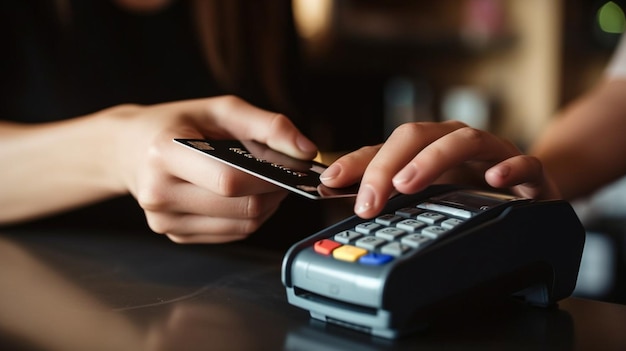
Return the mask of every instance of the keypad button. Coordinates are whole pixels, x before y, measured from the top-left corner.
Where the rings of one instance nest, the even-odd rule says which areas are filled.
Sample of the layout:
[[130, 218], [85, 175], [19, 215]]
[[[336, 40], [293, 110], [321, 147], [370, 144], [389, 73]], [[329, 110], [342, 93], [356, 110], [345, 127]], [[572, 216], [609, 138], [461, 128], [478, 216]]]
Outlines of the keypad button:
[[420, 233], [424, 235], [432, 238], [435, 239], [446, 233], [449, 229], [439, 226], [431, 226], [424, 228]]
[[394, 256], [400, 256], [409, 250], [410, 248], [409, 246], [396, 241], [397, 242], [392, 242], [386, 245], [381, 248], [381, 253], [386, 254], [388, 254]]
[[387, 214], [377, 217], [375, 220], [376, 223], [386, 226], [391, 226], [395, 224], [397, 222], [403, 219], [402, 217], [395, 215], [391, 214]]
[[396, 239], [406, 234], [407, 234], [407, 232], [401, 229], [393, 227], [387, 227], [377, 231], [375, 234], [378, 237], [391, 241]]
[[407, 231], [408, 232], [415, 232], [424, 227], [428, 225], [427, 224], [421, 221], [420, 221], [413, 219], [406, 219], [402, 221], [401, 221], [396, 224], [397, 228], [399, 228]]
[[445, 228], [447, 229], [451, 229], [464, 222], [461, 220], [454, 218], [450, 218], [448, 219], [443, 221], [440, 225]]
[[412, 234], [410, 234], [402, 238], [401, 241], [402, 243], [412, 247], [417, 248], [433, 240], [433, 239], [424, 235], [416, 233]]
[[387, 240], [378, 237], [372, 236], [366, 236], [357, 240], [355, 243], [356, 246], [370, 250], [373, 250], [388, 242]]
[[323, 255], [330, 255], [334, 249], [335, 249], [340, 246], [342, 244], [329, 239], [318, 240], [314, 245], [314, 248], [315, 252], [316, 252]]
[[366, 255], [368, 251], [362, 248], [350, 245], [343, 245], [334, 250], [332, 254], [334, 258], [340, 260], [350, 262], [356, 262], [361, 256]]
[[417, 216], [417, 219], [431, 225], [443, 220], [447, 218], [447, 217], [441, 214], [434, 212], [425, 212]]
[[385, 254], [373, 252], [369, 252], [359, 258], [359, 263], [367, 265], [381, 265], [393, 260], [393, 256]]
[[367, 235], [372, 234], [377, 230], [383, 227], [383, 226], [374, 222], [365, 222], [359, 224], [355, 227], [355, 231]]
[[339, 233], [338, 233], [334, 236], [334, 240], [341, 243], [346, 244], [347, 244], [356, 239], [362, 236], [362, 234], [356, 232], [351, 230], [346, 230]]
[[424, 212], [425, 211], [415, 207], [406, 207], [395, 211], [395, 214], [402, 217], [409, 218], [416, 218], [417, 215]]

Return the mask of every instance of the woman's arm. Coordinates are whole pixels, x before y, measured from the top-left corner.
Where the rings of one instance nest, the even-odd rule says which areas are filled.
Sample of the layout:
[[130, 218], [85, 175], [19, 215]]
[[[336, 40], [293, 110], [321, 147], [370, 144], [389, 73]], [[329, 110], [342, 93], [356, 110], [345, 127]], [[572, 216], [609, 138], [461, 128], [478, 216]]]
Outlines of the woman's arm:
[[296, 158], [313, 159], [318, 149], [283, 115], [259, 109], [234, 96], [219, 97], [175, 102], [149, 106], [124, 105], [66, 121], [30, 126], [1, 122], [0, 127], [0, 163], [4, 166], [0, 176], [2, 187], [0, 223], [14, 223], [81, 206], [110, 197], [128, 193], [135, 197], [144, 211], [149, 225], [155, 232], [166, 234], [175, 242], [221, 242], [241, 239], [253, 232], [274, 213], [287, 193], [283, 189], [189, 150], [173, 142], [174, 138], [211, 138], [255, 140]]
[[102, 118], [106, 115], [111, 116], [116, 114], [116, 109], [99, 114], [57, 122], [37, 125], [27, 125], [0, 121], [0, 160], [3, 170], [0, 174], [2, 193], [0, 197], [0, 223], [13, 223], [63, 211], [128, 192], [120, 181], [114, 177], [110, 157], [114, 152], [115, 145], [109, 136], [119, 134], [121, 127], [115, 118]]
[[588, 93], [571, 104], [560, 113], [544, 131], [528, 152], [541, 160], [545, 168], [557, 185], [563, 197], [570, 200], [587, 195], [602, 186], [626, 174], [626, 79], [606, 79]]

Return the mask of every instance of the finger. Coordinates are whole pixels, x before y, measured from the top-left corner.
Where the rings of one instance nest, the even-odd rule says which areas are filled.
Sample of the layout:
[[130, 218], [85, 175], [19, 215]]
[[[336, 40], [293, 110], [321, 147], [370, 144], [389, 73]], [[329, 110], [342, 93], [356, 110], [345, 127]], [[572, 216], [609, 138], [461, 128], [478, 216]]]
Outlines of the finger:
[[229, 95], [203, 99], [198, 99], [175, 102], [158, 105], [160, 112], [169, 111], [173, 115], [181, 115], [181, 110], [188, 119], [188, 123], [175, 127], [171, 131], [171, 138], [200, 138], [205, 137], [226, 139], [255, 140], [268, 145], [272, 148], [294, 157], [304, 159], [313, 159], [317, 153], [317, 146], [300, 132], [288, 118], [281, 114], [264, 110], [250, 104], [238, 97]]
[[505, 160], [489, 169], [485, 173], [485, 179], [489, 185], [498, 188], [512, 188], [517, 195], [529, 198], [540, 199], [553, 199], [561, 197], [559, 191], [545, 173], [542, 164], [537, 158], [526, 155], [519, 155]]
[[223, 235], [199, 234], [180, 235], [174, 234], [165, 234], [169, 239], [176, 243], [181, 244], [218, 244], [232, 242], [242, 240], [250, 236], [246, 234], [235, 235], [235, 234], [230, 233]]
[[244, 237], [256, 231], [279, 207], [280, 201], [271, 204], [267, 203], [263, 208], [264, 211], [253, 217], [239, 218], [217, 217], [200, 214], [151, 211], [146, 211], [146, 217], [149, 225], [152, 230], [157, 233], [170, 235], [178, 237], [180, 242], [182, 237], [189, 237], [193, 236], [197, 238], [204, 236], [209, 240], [217, 240], [221, 242], [232, 240], [230, 238], [239, 238]]
[[256, 218], [264, 215], [268, 207], [272, 208], [286, 197], [288, 192], [280, 188], [276, 191], [251, 196], [225, 197], [199, 187], [190, 183], [180, 182], [155, 188], [152, 194], [138, 199], [139, 204], [144, 210], [159, 213], [187, 213], [219, 218], [244, 219]]
[[259, 194], [276, 191], [279, 187], [259, 178], [248, 174], [216, 160], [210, 158], [198, 152], [193, 152], [173, 142], [168, 138], [161, 138], [152, 148], [148, 155], [147, 163], [149, 168], [146, 172], [144, 191], [152, 192], [167, 191], [169, 190], [162, 184], [172, 180], [167, 178], [167, 174], [198, 186], [219, 195], [230, 197]]
[[320, 175], [320, 179], [324, 185], [334, 188], [340, 188], [352, 185], [360, 181], [364, 172], [368, 165], [380, 149], [381, 145], [371, 146], [363, 147], [356, 151], [346, 154], [335, 161]]
[[[332, 187], [344, 187], [355, 183], [363, 178], [362, 183], [363, 193], [357, 198], [358, 208], [362, 215], [366, 215], [365, 212], [374, 213], [383, 205], [391, 191], [391, 177], [399, 170], [424, 147], [434, 140], [451, 131], [466, 126], [459, 122], [451, 121], [443, 123], [412, 123], [400, 126], [394, 132], [382, 146], [365, 147], [342, 157], [329, 166], [320, 178], [325, 185]], [[384, 201], [382, 202], [371, 203], [372, 200], [365, 200], [365, 194], [368, 190], [375, 194], [368, 194]], [[358, 200], [362, 200], [359, 204]]]
[[459, 122], [452, 121], [444, 123], [408, 123], [396, 128], [368, 165], [363, 175], [359, 192], [355, 204], [355, 212], [360, 216], [367, 218], [374, 216], [381, 210], [394, 189], [393, 177], [414, 158], [417, 154], [434, 141], [451, 132], [467, 126]]
[[468, 127], [456, 130], [449, 134], [445, 135], [426, 147], [393, 178], [393, 184], [400, 192], [409, 193], [421, 190], [430, 184], [447, 171], [466, 162], [487, 162], [496, 163], [522, 153], [512, 144], [484, 131]]
[[209, 109], [214, 123], [224, 130], [229, 132], [233, 138], [244, 140], [251, 139], [268, 145], [276, 150], [297, 158], [308, 159], [314, 158], [317, 153], [317, 148], [314, 143], [304, 136], [288, 118], [281, 114], [260, 109], [236, 97], [229, 96], [217, 98], [213, 101]]
[[150, 228], [156, 233], [163, 234], [177, 238], [176, 242], [202, 242], [206, 243], [215, 242], [225, 242], [239, 240], [248, 236], [253, 233], [274, 213], [276, 209], [266, 214], [262, 217], [251, 219], [237, 219], [208, 217], [199, 215], [187, 214], [171, 214], [169, 213], [153, 214], [148, 215]]
[[453, 123], [412, 123], [402, 125], [395, 130], [369, 164], [363, 177], [363, 183], [371, 184], [378, 189], [391, 189], [393, 185], [391, 179], [422, 151], [437, 140], [447, 135], [460, 128], [465, 128], [465, 124]]
[[[241, 219], [235, 220], [227, 218], [217, 218], [188, 214], [183, 215], [163, 214], [150, 216], [151, 221], [149, 221], [150, 227], [155, 233], [166, 235], [176, 242], [181, 243], [189, 243], [193, 242], [212, 243], [233, 241], [243, 239], [256, 231], [273, 212], [270, 212], [265, 218], [245, 219]], [[169, 230], [163, 230], [161, 225], [167, 221]]]
[[[149, 226], [155, 233], [165, 235], [173, 241], [177, 243], [225, 243], [244, 239], [260, 227], [264, 219], [236, 220], [221, 218], [211, 218], [203, 216], [186, 214], [187, 215], [170, 216], [167, 218], [159, 218], [160, 221], [167, 221], [172, 222], [171, 230], [163, 231], [158, 227]], [[157, 217], [165, 217], [163, 214]], [[175, 224], [184, 225], [179, 227]]]

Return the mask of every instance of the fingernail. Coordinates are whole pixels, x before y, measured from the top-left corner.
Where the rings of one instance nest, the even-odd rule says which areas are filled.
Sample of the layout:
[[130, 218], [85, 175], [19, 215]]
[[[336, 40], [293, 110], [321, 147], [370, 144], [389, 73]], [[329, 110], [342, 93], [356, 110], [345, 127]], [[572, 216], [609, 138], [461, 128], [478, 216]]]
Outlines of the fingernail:
[[337, 177], [341, 172], [341, 166], [337, 164], [332, 164], [325, 170], [324, 170], [320, 176], [320, 180], [324, 181], [331, 180]]
[[299, 149], [304, 152], [309, 153], [315, 152], [317, 151], [317, 147], [314, 143], [304, 136], [303, 135], [299, 135], [296, 140], [296, 143]]
[[492, 168], [493, 169], [488, 170], [488, 172], [500, 177], [500, 178], [504, 178], [508, 176], [509, 175], [511, 171], [510, 167], [509, 167], [505, 165], [500, 165], [500, 166]]
[[366, 212], [371, 209], [374, 205], [375, 201], [375, 195], [373, 189], [369, 186], [365, 185], [361, 185], [361, 188], [357, 197], [355, 205], [355, 212], [358, 214]]
[[417, 171], [416, 167], [412, 164], [410, 164], [400, 171], [392, 180], [393, 183], [397, 185], [398, 184], [405, 184], [409, 182], [416, 177], [417, 173]]

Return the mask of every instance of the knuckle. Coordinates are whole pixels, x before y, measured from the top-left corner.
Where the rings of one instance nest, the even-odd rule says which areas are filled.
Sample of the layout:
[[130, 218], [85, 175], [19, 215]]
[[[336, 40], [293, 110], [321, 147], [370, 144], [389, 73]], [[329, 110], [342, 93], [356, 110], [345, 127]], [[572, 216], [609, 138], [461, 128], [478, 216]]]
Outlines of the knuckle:
[[145, 154], [145, 172], [138, 185], [135, 197], [140, 206], [145, 210], [152, 211], [160, 211], [166, 208], [170, 201], [167, 181], [166, 180], [167, 176], [163, 170], [165, 167], [164, 153], [160, 144], [151, 144]]
[[247, 196], [243, 202], [243, 214], [244, 218], [253, 220], [261, 217], [264, 213], [264, 203], [260, 196], [250, 195], [252, 196]]
[[273, 113], [272, 118], [271, 125], [273, 130], [283, 130], [283, 129], [291, 124], [291, 122], [287, 116], [281, 113]]
[[469, 127], [467, 124], [458, 120], [448, 120], [441, 123], [452, 126], [455, 129], [460, 129], [464, 128]]
[[426, 126], [420, 123], [404, 123], [395, 128], [395, 129], [392, 134], [401, 135], [418, 135], [423, 134], [426, 127]]
[[136, 114], [139, 109], [143, 108], [143, 105], [130, 103], [123, 104], [117, 105], [104, 110], [108, 114], [112, 116], [116, 116], [120, 118], [124, 118]]
[[224, 111], [231, 111], [244, 102], [241, 98], [235, 95], [224, 95], [217, 98], [221, 107]]
[[169, 201], [169, 196], [165, 186], [161, 186], [160, 182], [147, 181], [143, 186], [139, 188], [135, 196], [137, 201], [141, 208], [145, 211], [162, 211], [168, 208]]
[[165, 160], [163, 147], [158, 143], [151, 143], [148, 147], [146, 151], [146, 161], [149, 167], [155, 167], [156, 169], [160, 169], [164, 163]]
[[165, 234], [171, 241], [177, 244], [189, 244], [193, 243], [193, 241], [183, 235], [179, 235], [167, 233], [162, 233], [160, 234]]
[[376, 153], [380, 148], [380, 145], [369, 145], [359, 148], [359, 152], [362, 152], [368, 154]]
[[240, 227], [238, 231], [238, 235], [242, 237], [246, 237], [257, 231], [260, 227], [263, 222], [261, 220], [253, 219], [247, 219], [249, 220], [241, 221]]
[[481, 143], [484, 139], [486, 137], [486, 133], [478, 129], [466, 126], [457, 130], [457, 132], [463, 139], [468, 140], [473, 143]]
[[541, 171], [543, 170], [543, 164], [537, 157], [528, 155], [526, 155], [522, 157], [522, 161], [525, 162], [528, 167], [529, 168], [534, 170]]
[[148, 214], [146, 217], [149, 228], [154, 232], [158, 234], [164, 234], [172, 232], [172, 225], [171, 221], [164, 216], [155, 214]]
[[230, 172], [223, 171], [219, 170], [216, 175], [216, 185], [218, 194], [225, 197], [233, 197], [237, 195], [238, 184], [235, 178]]
[[350, 163], [356, 161], [358, 161], [363, 158], [371, 158], [378, 153], [380, 149], [380, 145], [369, 145], [361, 147], [355, 152], [350, 153], [344, 156], [337, 161], [340, 162], [346, 162]]
[[292, 133], [293, 124], [286, 115], [279, 113], [272, 113], [271, 118], [269, 125], [269, 136], [270, 140], [276, 137], [283, 136]]
[[[518, 154], [521, 153], [517, 146], [516, 147], [515, 143], [507, 139], [499, 136], [497, 140], [507, 148], [510, 152], [514, 154]], [[533, 156], [528, 156], [531, 157]]]
[[145, 211], [160, 211], [164, 210], [167, 206], [168, 202], [166, 196], [162, 192], [157, 190], [146, 189], [141, 191], [137, 194], [137, 201], [142, 209]]
[[141, 156], [139, 159], [146, 163], [149, 171], [157, 173], [164, 173], [163, 169], [167, 169], [167, 165], [170, 161], [167, 155], [168, 151], [171, 147], [171, 141], [172, 139], [165, 130], [147, 140], [147, 146], [142, 152]]

